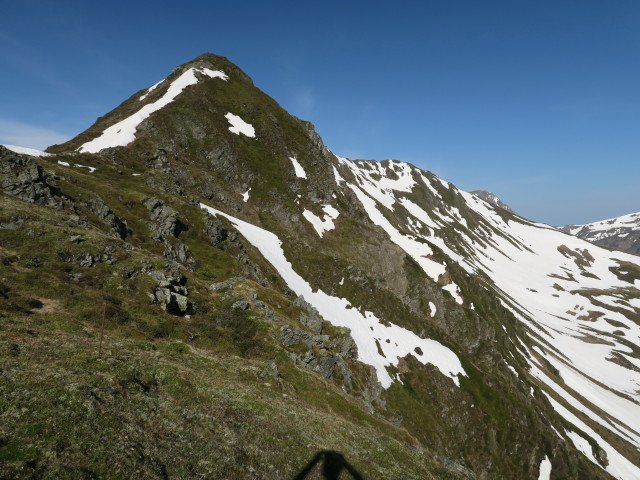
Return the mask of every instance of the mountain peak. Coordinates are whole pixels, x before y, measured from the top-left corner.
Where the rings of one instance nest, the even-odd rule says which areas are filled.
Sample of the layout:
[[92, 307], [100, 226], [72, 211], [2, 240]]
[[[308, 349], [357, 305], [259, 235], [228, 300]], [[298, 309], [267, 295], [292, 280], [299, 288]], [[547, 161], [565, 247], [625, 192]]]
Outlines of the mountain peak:
[[489, 191], [483, 190], [477, 190], [469, 192], [477, 196], [488, 203], [496, 207], [499, 207], [512, 213], [515, 213], [513, 209], [512, 209], [493, 193]]
[[213, 88], [195, 88], [211, 79], [217, 79], [218, 83], [232, 79], [233, 85], [233, 95], [228, 92], [217, 96], [226, 101], [240, 100], [246, 97], [251, 90], [256, 90], [250, 77], [225, 57], [209, 53], [205, 53], [174, 68], [167, 77], [152, 85], [137, 92], [114, 109], [98, 119], [90, 128], [66, 143], [49, 147], [49, 153], [59, 153], [65, 151], [77, 151], [81, 153], [97, 153], [104, 149], [129, 145], [149, 131], [145, 122], [157, 112], [175, 102], [179, 103], [194, 116], [205, 115], [206, 108], [211, 109], [210, 104], [218, 92]]

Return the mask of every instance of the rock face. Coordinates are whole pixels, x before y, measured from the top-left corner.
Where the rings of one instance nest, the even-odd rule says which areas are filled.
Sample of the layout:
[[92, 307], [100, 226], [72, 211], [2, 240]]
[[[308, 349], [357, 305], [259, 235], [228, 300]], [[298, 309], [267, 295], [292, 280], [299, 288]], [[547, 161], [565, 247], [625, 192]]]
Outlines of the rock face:
[[0, 145], [0, 185], [5, 193], [13, 196], [25, 201], [41, 205], [60, 206], [60, 200], [55, 198], [62, 194], [59, 189], [51, 184], [51, 177], [45, 173], [43, 168], [32, 159], [18, 155]]
[[636, 255], [640, 255], [640, 212], [582, 225], [567, 225], [559, 228], [566, 232], [588, 241], [604, 247], [629, 253]]
[[127, 225], [127, 221], [117, 216], [106, 204], [102, 198], [96, 196], [90, 203], [91, 209], [95, 215], [111, 228], [112, 231], [122, 239], [125, 239], [131, 232]]
[[188, 230], [187, 225], [178, 219], [178, 212], [174, 209], [166, 205], [160, 200], [154, 197], [145, 200], [143, 203], [146, 208], [150, 211], [152, 220], [154, 221], [154, 228], [159, 236], [170, 237], [179, 237], [181, 232]]
[[469, 192], [475, 195], [492, 205], [503, 209], [511, 213], [515, 213], [509, 206], [500, 200], [496, 195], [489, 191], [483, 190], [477, 190]]

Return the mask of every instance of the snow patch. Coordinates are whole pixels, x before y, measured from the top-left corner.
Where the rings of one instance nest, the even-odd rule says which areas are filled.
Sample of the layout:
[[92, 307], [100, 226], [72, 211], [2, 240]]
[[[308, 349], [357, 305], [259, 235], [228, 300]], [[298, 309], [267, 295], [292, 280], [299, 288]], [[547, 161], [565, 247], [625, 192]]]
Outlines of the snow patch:
[[538, 480], [549, 480], [552, 468], [552, 466], [551, 462], [546, 455], [545, 457], [541, 462], [539, 468], [539, 473]]
[[7, 144], [1, 144], [6, 148], [16, 153], [20, 154], [33, 156], [38, 157], [43, 157], [52, 156], [52, 154], [39, 150], [31, 148], [25, 147], [16, 146]]
[[238, 116], [228, 112], [225, 117], [231, 125], [228, 130], [238, 135], [243, 134], [251, 138], [255, 138], [255, 131], [254, 127], [250, 124], [246, 122]]
[[301, 165], [295, 157], [289, 157], [289, 158], [293, 165], [296, 177], [306, 179], [307, 177], [306, 173], [302, 166]]
[[324, 205], [323, 209], [325, 213], [324, 217], [322, 219], [310, 211], [305, 209], [303, 213], [304, 218], [308, 220], [313, 226], [321, 238], [326, 231], [334, 230], [335, 226], [333, 222], [339, 215], [339, 211], [330, 205]]
[[95, 167], [87, 166], [79, 164], [74, 164], [74, 167], [85, 168], [89, 169], [90, 173], [93, 173], [96, 169]]
[[249, 193], [251, 190], [251, 188], [249, 188], [246, 192], [242, 194], [243, 201], [246, 203], [248, 201], [249, 197]]

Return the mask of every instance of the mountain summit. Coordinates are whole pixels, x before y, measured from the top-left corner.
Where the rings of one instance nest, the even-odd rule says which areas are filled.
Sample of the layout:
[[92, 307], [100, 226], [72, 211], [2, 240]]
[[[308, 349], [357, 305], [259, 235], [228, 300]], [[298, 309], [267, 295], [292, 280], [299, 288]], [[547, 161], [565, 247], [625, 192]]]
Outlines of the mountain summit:
[[0, 287], [4, 335], [0, 391], [10, 407], [2, 410], [0, 477], [88, 475], [116, 478], [124, 474], [152, 478], [292, 478], [313, 458], [344, 458], [366, 478], [574, 478], [640, 478], [639, 356], [640, 330], [640, 264], [636, 256], [609, 251], [552, 228], [519, 217], [410, 164], [399, 161], [350, 160], [331, 153], [309, 123], [291, 116], [224, 57], [206, 54], [176, 68], [165, 80], [138, 92], [69, 142], [46, 149], [50, 156], [34, 157], [0, 147], [2, 198], [0, 249], [5, 270]]

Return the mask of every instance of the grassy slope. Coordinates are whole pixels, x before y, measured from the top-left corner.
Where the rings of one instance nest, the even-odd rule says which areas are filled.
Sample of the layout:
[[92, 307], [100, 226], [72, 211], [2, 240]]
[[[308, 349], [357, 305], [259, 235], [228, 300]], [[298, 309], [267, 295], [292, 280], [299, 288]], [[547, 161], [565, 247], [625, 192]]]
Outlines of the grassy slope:
[[[126, 216], [135, 233], [128, 239], [135, 247], [129, 250], [88, 213], [90, 229], [68, 225], [69, 211], [33, 205], [3, 195], [0, 199], [0, 223], [20, 223], [20, 229], [0, 228], [0, 288], [0, 478], [119, 478], [131, 476], [149, 478], [290, 478], [320, 449], [339, 450], [368, 478], [448, 478], [438, 461], [406, 431], [366, 411], [356, 399], [314, 373], [298, 369], [275, 338], [282, 324], [298, 324], [299, 311], [289, 306], [292, 299], [247, 280], [240, 283], [231, 295], [211, 294], [205, 289], [211, 279], [220, 280], [236, 272], [236, 260], [222, 250], [202, 247], [201, 220], [191, 211], [187, 214], [192, 228], [180, 239], [200, 247], [206, 275], [187, 272], [190, 297], [198, 307], [190, 319], [174, 317], [149, 304], [150, 279], [143, 274], [128, 278], [121, 274], [125, 266], [162, 268], [165, 262], [146, 235], [145, 214], [139, 204], [145, 189], [113, 189], [109, 171], [92, 175], [74, 169], [75, 182], [62, 181], [63, 191], [79, 200], [97, 191], [117, 213]], [[277, 324], [267, 321], [253, 309], [243, 313], [229, 309], [234, 299], [245, 298], [252, 292], [269, 304], [281, 320]], [[98, 263], [92, 267], [80, 267], [66, 261], [63, 254], [100, 253], [109, 244], [114, 250], [115, 264]], [[107, 294], [104, 353], [98, 356], [102, 298]], [[281, 377], [272, 376], [265, 362], [276, 361]], [[69, 180], [72, 175], [62, 167], [54, 167]], [[73, 234], [84, 239], [78, 244], [69, 241]], [[70, 280], [77, 273], [83, 274], [78, 281]]]

